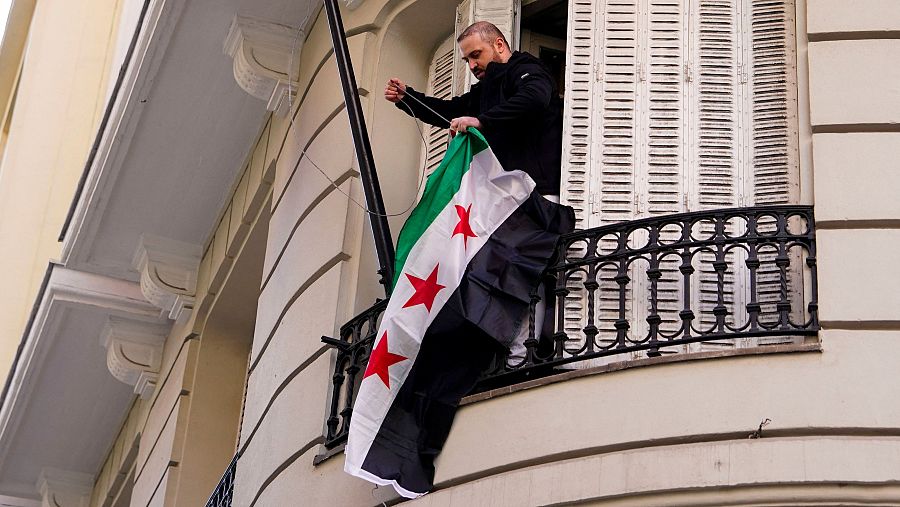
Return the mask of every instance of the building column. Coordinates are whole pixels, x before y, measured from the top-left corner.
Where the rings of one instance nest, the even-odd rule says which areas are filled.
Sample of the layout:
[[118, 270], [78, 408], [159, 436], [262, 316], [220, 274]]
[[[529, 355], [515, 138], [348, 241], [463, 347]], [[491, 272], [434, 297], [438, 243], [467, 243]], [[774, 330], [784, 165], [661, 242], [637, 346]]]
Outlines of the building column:
[[839, 0], [808, 0], [807, 9], [809, 48], [809, 106], [813, 143], [814, 186], [818, 246], [820, 313], [823, 330], [865, 331], [868, 337], [885, 330], [900, 329], [896, 303], [900, 300], [900, 285], [889, 282], [900, 278], [900, 264], [893, 260], [900, 245], [900, 202], [895, 194], [900, 182], [897, 162], [900, 152], [900, 70], [896, 63], [900, 48], [900, 2], [869, 0], [850, 2]]

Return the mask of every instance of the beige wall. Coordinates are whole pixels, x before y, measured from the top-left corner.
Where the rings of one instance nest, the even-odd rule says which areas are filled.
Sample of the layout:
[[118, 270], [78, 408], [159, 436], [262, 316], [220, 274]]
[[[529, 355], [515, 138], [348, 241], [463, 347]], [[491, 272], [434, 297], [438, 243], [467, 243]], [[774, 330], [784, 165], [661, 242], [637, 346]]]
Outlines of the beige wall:
[[[211, 494], [236, 450], [247, 369], [269, 224], [272, 172], [263, 165], [271, 123], [266, 122], [256, 140], [208, 243], [199, 268], [195, 309], [173, 325], [165, 344], [157, 387], [148, 399], [137, 401], [95, 482], [91, 507], [202, 505]], [[120, 448], [134, 439], [137, 447], [129, 461], [123, 460]], [[127, 492], [118, 493], [118, 481], [129, 481]]]
[[7, 141], [0, 167], [0, 274], [7, 288], [0, 297], [0, 375], [6, 376], [49, 260], [59, 255], [58, 236], [98, 125], [105, 101], [109, 59], [113, 52], [118, 3], [110, 0], [43, 0], [36, 2]]
[[809, 32], [809, 103], [813, 137], [814, 184], [819, 246], [821, 318], [825, 328], [869, 330], [900, 328], [900, 292], [892, 281], [899, 277], [894, 255], [900, 245], [900, 208], [897, 204], [896, 189], [900, 187], [896, 162], [900, 153], [900, 92], [898, 66], [894, 64], [900, 51], [900, 41], [890, 34], [900, 33], [900, 4], [888, 1], [870, 0], [850, 3], [827, 0], [810, 0], [808, 8]]

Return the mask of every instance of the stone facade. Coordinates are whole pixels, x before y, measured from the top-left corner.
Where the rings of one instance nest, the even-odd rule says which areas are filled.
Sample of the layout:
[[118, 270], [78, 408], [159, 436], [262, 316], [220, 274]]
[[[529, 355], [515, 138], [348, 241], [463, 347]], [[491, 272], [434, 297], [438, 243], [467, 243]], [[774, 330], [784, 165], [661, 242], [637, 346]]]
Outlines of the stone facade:
[[[0, 492], [24, 507], [52, 504], [53, 492], [90, 507], [203, 505], [233, 457], [237, 457], [232, 505], [243, 507], [310, 505], [372, 506], [400, 501], [390, 488], [378, 488], [343, 473], [343, 454], [323, 447], [335, 353], [320, 340], [384, 295], [377, 281], [374, 249], [325, 13], [317, 5], [234, 1], [221, 3], [149, 2], [145, 23], [156, 23], [136, 45], [141, 62], [163, 61], [136, 71], [138, 85], [182, 72], [179, 37], [208, 32], [191, 61], [214, 61], [230, 78], [182, 101], [219, 101], [242, 113], [215, 120], [177, 116], [186, 105], [162, 106], [162, 91], [122, 108], [122, 132], [138, 132], [131, 141], [113, 135], [112, 146], [142, 148], [141, 139], [161, 139], [191, 156], [190, 143], [243, 154], [231, 166], [214, 168], [222, 182], [191, 186], [191, 171], [161, 167], [155, 176], [183, 184], [203, 206], [179, 203], [134, 211], [160, 220], [113, 227], [116, 201], [137, 200], [141, 187], [127, 170], [162, 158], [149, 149], [108, 184], [108, 200], [80, 196], [82, 226], [67, 235], [63, 250], [66, 272], [99, 271], [88, 279], [111, 292], [91, 328], [100, 366], [114, 355], [109, 387], [122, 397], [112, 431], [95, 432], [104, 457], [68, 471], [38, 456], [26, 464], [43, 468], [31, 493], [2, 482], [15, 462], [0, 460]], [[890, 505], [900, 503], [900, 406], [895, 402], [900, 386], [892, 358], [900, 353], [900, 269], [892, 260], [900, 241], [900, 208], [894, 195], [900, 181], [894, 170], [900, 150], [900, 77], [897, 65], [900, 5], [888, 0], [795, 0], [790, 54], [796, 58], [790, 121], [796, 121], [796, 202], [815, 205], [821, 332], [798, 342], [609, 363], [466, 398], [436, 468], [435, 492], [406, 504], [420, 506], [523, 505]], [[386, 79], [400, 75], [417, 89], [427, 90], [435, 51], [454, 33], [455, 4], [441, 0], [366, 0], [343, 3], [344, 24], [394, 237], [403, 223], [402, 211], [417, 197], [423, 145], [418, 127], [379, 95]], [[0, 416], [0, 446], [23, 430], [4, 421], [26, 418], [27, 386], [64, 385], [39, 361], [15, 366]], [[128, 334], [104, 340], [103, 324], [127, 317], [154, 331], [146, 365], [128, 354]], [[119, 263], [105, 271], [90, 242], [128, 238]], [[127, 126], [129, 115], [139, 111], [149, 124], [171, 117], [187, 148], [162, 128], [148, 132]], [[26, 345], [48, 343], [60, 332], [21, 325]], [[597, 108], [567, 111], [567, 125], [602, 120]], [[572, 0], [573, 16], [591, 16], [596, 2]], [[48, 306], [60, 283], [37, 294], [38, 316]], [[98, 178], [116, 162], [109, 160], [89, 169]], [[187, 156], [180, 161], [202, 169], [207, 158]], [[582, 170], [600, 170], [596, 159]], [[7, 154], [18, 149], [10, 135]], [[159, 245], [179, 246], [167, 255]]]

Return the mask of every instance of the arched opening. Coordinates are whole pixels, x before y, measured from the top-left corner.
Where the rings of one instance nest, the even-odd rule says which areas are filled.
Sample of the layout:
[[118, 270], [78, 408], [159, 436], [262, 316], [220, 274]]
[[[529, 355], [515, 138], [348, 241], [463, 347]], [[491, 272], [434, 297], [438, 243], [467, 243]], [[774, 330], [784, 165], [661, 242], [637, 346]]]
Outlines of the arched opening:
[[192, 505], [203, 505], [234, 455], [238, 445], [247, 379], [248, 367], [255, 325], [269, 222], [268, 203], [262, 212], [253, 226], [202, 326], [194, 362], [193, 380], [190, 386], [190, 404], [178, 478], [178, 498]]

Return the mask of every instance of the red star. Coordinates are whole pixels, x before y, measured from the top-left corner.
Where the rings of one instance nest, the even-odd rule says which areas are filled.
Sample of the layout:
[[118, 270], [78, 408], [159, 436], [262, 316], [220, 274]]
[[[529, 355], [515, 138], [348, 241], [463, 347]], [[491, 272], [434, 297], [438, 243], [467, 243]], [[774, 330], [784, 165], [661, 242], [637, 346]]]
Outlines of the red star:
[[404, 305], [403, 308], [414, 306], [420, 304], [424, 304], [428, 311], [430, 312], [437, 294], [441, 290], [446, 287], [437, 283], [438, 272], [439, 264], [437, 264], [427, 279], [421, 279], [410, 274], [405, 274], [415, 289], [415, 293], [410, 298]]
[[388, 352], [388, 346], [387, 331], [383, 336], [371, 353], [369, 360], [363, 379], [367, 378], [371, 375], [376, 374], [389, 389], [390, 387], [390, 382], [388, 370], [391, 365], [408, 359], [409, 358]]
[[469, 215], [472, 204], [470, 204], [467, 209], [459, 205], [455, 205], [455, 208], [460, 220], [456, 226], [451, 237], [451, 238], [457, 234], [462, 234], [464, 238], [464, 249], [467, 248], [467, 241], [468, 237], [478, 237], [472, 230], [469, 223]]

